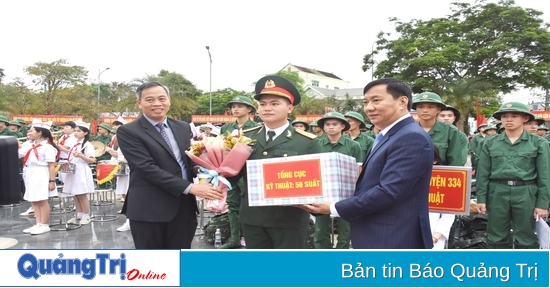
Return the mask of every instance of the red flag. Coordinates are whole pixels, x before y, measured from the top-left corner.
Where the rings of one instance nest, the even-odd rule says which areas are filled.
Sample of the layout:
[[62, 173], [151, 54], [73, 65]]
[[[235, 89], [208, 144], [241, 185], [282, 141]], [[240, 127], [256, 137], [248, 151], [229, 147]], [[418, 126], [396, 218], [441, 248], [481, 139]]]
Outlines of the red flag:
[[478, 126], [482, 124], [486, 123], [486, 117], [482, 114], [481, 113], [480, 109], [480, 105], [479, 101], [476, 101], [476, 118], [477, 126]]
[[92, 120], [90, 129], [91, 133], [91, 134], [96, 135], [97, 131], [97, 122], [95, 118], [93, 119]]

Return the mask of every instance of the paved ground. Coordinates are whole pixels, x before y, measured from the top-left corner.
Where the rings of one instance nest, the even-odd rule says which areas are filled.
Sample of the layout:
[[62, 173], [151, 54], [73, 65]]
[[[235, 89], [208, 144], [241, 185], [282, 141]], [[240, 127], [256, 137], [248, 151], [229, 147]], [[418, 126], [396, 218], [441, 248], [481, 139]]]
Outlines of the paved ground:
[[[18, 206], [0, 208], [0, 237], [4, 240], [13, 239], [17, 240], [17, 244], [8, 248], [17, 249], [98, 249], [121, 248], [134, 248], [132, 236], [130, 231], [124, 232], [117, 232], [116, 229], [125, 223], [126, 217], [120, 214], [117, 220], [105, 222], [94, 222], [76, 229], [68, 231], [53, 231], [40, 235], [31, 236], [22, 232], [25, 229], [34, 225], [36, 220], [32, 217], [21, 217], [19, 214], [27, 210], [30, 206], [29, 202], [24, 202]], [[92, 206], [92, 215], [117, 215], [117, 210], [121, 209], [123, 203], [117, 201], [116, 204], [108, 206]], [[213, 245], [207, 243], [205, 239], [200, 235], [196, 235], [192, 245], [192, 249], [214, 249]], [[53, 210], [51, 217], [50, 224], [59, 223], [60, 218], [58, 210]], [[208, 223], [208, 219], [216, 214], [208, 211], [205, 213], [204, 224]], [[12, 241], [0, 241], [0, 248], [7, 248], [1, 247], [1, 243], [14, 242]], [[200, 234], [201, 230], [197, 230], [197, 234]]]

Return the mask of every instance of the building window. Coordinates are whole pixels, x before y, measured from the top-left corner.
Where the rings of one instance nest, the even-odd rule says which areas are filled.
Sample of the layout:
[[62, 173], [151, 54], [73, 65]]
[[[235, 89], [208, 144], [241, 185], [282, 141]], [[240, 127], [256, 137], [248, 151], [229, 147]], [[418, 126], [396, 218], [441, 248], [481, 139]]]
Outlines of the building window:
[[338, 90], [340, 88], [338, 87], [334, 87], [334, 90]]
[[313, 80], [312, 81], [312, 86], [317, 87], [319, 87], [319, 81]]
[[289, 66], [287, 69], [288, 72], [291, 72], [291, 68]]

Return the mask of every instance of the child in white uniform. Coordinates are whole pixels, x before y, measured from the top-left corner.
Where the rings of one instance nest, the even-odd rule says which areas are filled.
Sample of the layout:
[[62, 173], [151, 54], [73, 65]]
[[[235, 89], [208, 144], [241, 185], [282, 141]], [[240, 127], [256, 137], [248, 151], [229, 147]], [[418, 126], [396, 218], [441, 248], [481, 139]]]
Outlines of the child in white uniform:
[[[129, 185], [129, 174], [125, 176], [117, 176], [116, 187], [116, 194], [121, 195], [124, 200], [127, 193]], [[126, 161], [120, 147], [116, 150], [115, 150], [110, 147], [106, 147], [105, 151], [109, 153], [112, 156], [112, 160], [117, 160], [122, 162], [126, 162]], [[116, 229], [119, 232], [130, 231], [130, 223], [128, 218], [124, 224]]]
[[[435, 246], [431, 249], [439, 250], [442, 249], [446, 249], [446, 244], [448, 241], [451, 227], [456, 219], [454, 214], [441, 213], [435, 212], [429, 212], [429, 218], [432, 235], [433, 245]], [[434, 144], [434, 165], [440, 165], [441, 161], [438, 148]]]
[[27, 135], [29, 140], [20, 146], [18, 153], [20, 158], [23, 157], [23, 177], [26, 189], [24, 199], [30, 202], [35, 211], [36, 221], [35, 225], [22, 231], [25, 233], [33, 235], [39, 235], [50, 231], [49, 225], [50, 209], [48, 201], [49, 196], [57, 194], [55, 182], [55, 171], [57, 150], [54, 145], [53, 139], [50, 130], [52, 122], [45, 122], [35, 119], [32, 123]]
[[89, 123], [77, 122], [74, 134], [78, 142], [70, 149], [68, 156], [68, 162], [75, 164], [74, 174], [67, 174], [65, 178], [63, 190], [64, 193], [75, 195], [77, 216], [70, 219], [67, 223], [85, 225], [90, 223], [90, 203], [87, 194], [94, 191], [93, 175], [91, 169], [88, 164], [96, 162], [94, 155], [95, 150], [93, 146], [89, 141], [90, 137]]

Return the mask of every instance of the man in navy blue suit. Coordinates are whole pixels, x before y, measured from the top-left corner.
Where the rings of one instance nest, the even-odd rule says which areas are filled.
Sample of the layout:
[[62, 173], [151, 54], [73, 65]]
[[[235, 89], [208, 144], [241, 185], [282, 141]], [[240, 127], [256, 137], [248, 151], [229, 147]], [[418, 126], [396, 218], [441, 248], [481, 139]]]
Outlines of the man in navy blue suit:
[[362, 171], [357, 181], [354, 196], [336, 203], [324, 202], [301, 206], [310, 213], [327, 214], [341, 217], [350, 223], [352, 247], [358, 249], [431, 249], [433, 245], [429, 221], [428, 199], [429, 187], [434, 156], [433, 145], [429, 136], [413, 119], [409, 113], [412, 103], [412, 91], [409, 85], [401, 80], [387, 78], [370, 82], [364, 89], [364, 110], [373, 125], [381, 130], [371, 150], [364, 161]]

